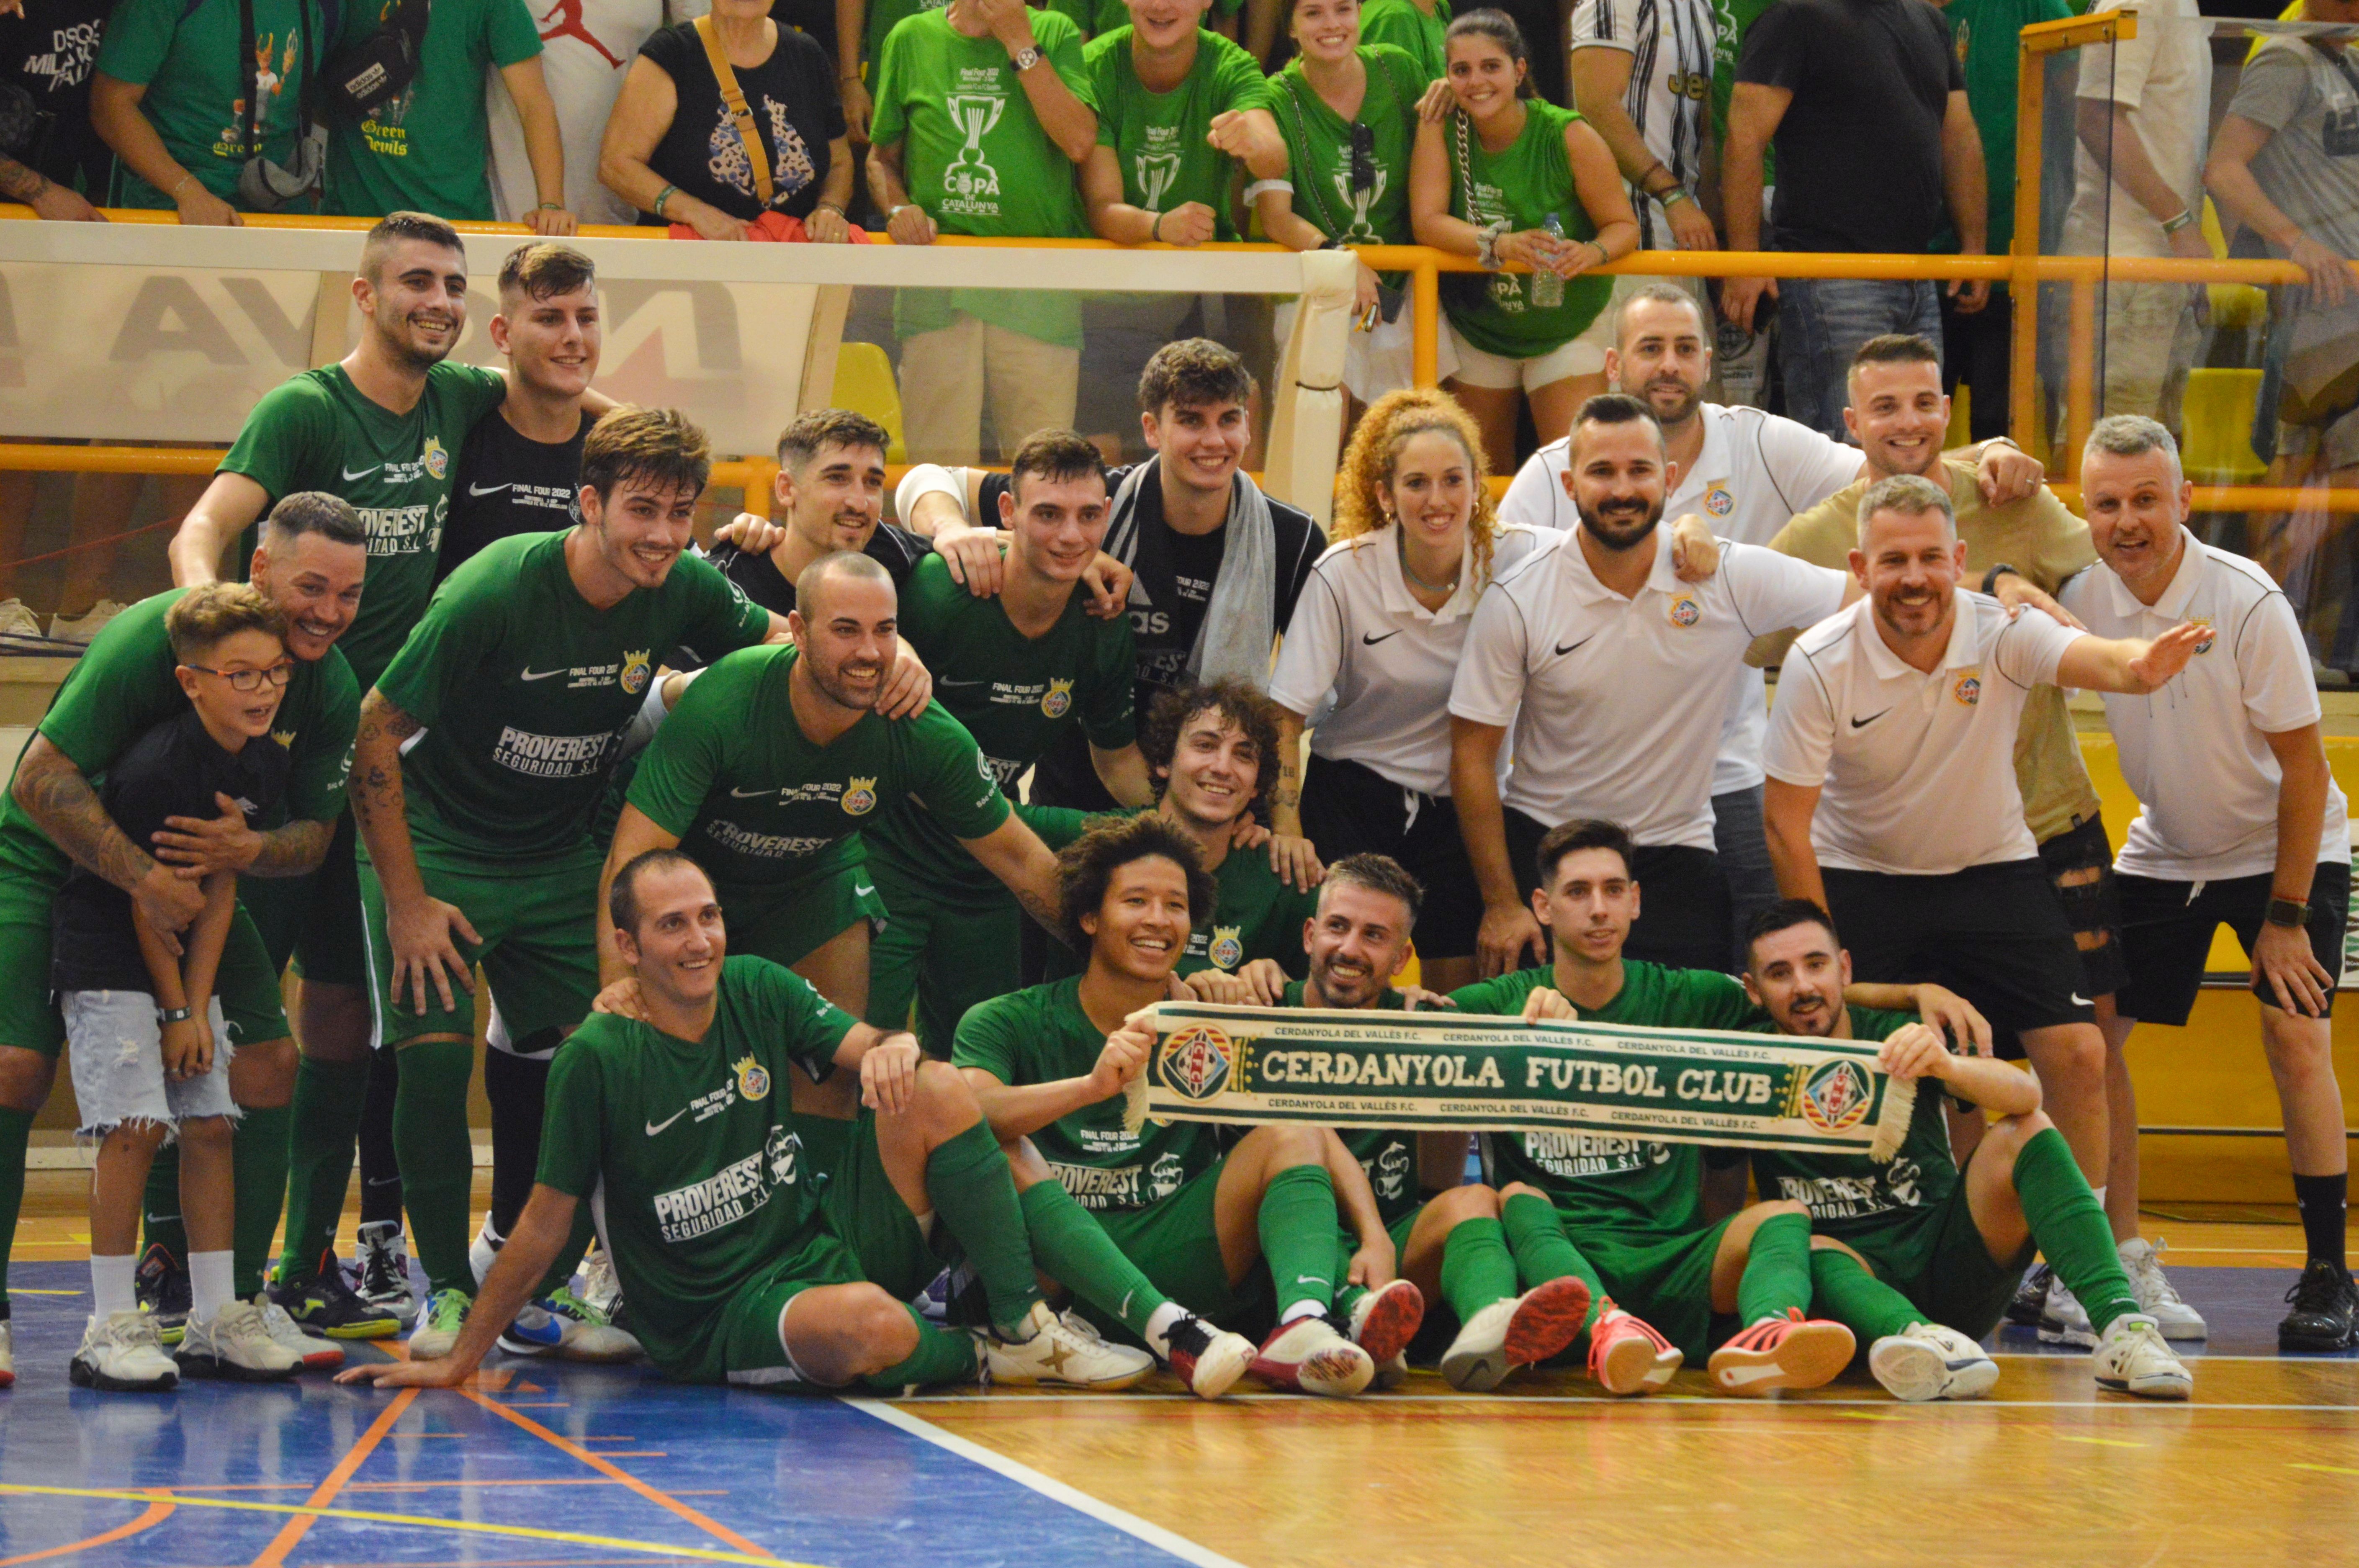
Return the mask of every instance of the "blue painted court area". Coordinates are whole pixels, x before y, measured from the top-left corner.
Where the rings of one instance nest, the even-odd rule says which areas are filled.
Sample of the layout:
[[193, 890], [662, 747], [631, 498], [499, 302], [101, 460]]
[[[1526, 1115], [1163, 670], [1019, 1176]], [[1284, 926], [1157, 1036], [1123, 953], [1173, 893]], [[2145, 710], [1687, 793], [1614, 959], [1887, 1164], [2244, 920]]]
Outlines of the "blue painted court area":
[[1123, 1568], [1182, 1561], [1141, 1539], [911, 1432], [835, 1399], [671, 1386], [645, 1372], [505, 1362], [513, 1374], [499, 1392], [397, 1394], [338, 1388], [317, 1377], [264, 1388], [200, 1382], [166, 1396], [101, 1395], [71, 1388], [64, 1376], [87, 1307], [81, 1265], [29, 1263], [13, 1268], [18, 1383], [0, 1397], [0, 1565], [42, 1561], [80, 1565], [433, 1563], [565, 1564], [689, 1562], [1020, 1563], [1028, 1568]]

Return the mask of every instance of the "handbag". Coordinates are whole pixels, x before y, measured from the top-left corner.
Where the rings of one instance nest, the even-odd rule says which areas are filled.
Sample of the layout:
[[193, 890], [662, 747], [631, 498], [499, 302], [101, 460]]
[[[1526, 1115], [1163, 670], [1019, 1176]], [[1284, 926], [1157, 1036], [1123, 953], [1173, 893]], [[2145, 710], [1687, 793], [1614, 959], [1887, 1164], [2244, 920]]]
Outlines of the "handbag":
[[424, 36], [429, 20], [430, 0], [399, 0], [395, 13], [368, 38], [341, 52], [327, 63], [323, 91], [329, 105], [353, 118], [362, 118], [411, 85], [419, 67]]
[[259, 63], [252, 0], [240, 0], [243, 93], [246, 109], [242, 123], [241, 150], [246, 155], [238, 173], [237, 198], [242, 211], [274, 212], [316, 191], [324, 159], [325, 129], [310, 112], [316, 92], [312, 48], [315, 28], [308, 7], [299, 4], [299, 29], [303, 35], [304, 72], [299, 100], [303, 105], [293, 168], [285, 167], [261, 155], [263, 114], [260, 99]]
[[775, 186], [767, 155], [752, 112], [720, 41], [711, 13], [696, 18], [693, 25], [729, 114], [747, 155], [756, 190], [762, 206], [767, 210], [775, 195]]

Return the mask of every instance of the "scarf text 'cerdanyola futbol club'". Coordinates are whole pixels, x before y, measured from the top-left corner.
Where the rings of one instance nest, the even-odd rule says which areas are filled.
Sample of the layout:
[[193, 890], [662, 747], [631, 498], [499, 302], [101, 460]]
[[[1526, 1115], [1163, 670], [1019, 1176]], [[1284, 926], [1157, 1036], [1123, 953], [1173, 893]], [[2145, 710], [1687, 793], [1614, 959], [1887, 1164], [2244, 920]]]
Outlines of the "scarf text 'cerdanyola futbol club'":
[[1195, 1120], [1234, 1124], [1303, 1122], [1343, 1127], [1586, 1132], [1641, 1139], [1892, 1158], [1910, 1124], [1917, 1086], [1879, 1071], [1876, 1042], [1455, 1015], [1451, 1012], [1274, 1008], [1161, 1002], [1146, 1013], [1158, 1039], [1147, 1069], [1129, 1088], [1128, 1120]]

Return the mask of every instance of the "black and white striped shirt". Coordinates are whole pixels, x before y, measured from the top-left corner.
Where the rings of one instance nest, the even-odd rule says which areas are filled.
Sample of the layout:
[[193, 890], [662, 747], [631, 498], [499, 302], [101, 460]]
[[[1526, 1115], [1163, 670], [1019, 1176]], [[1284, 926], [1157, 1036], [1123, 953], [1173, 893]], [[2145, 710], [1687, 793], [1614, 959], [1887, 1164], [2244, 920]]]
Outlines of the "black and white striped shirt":
[[[1570, 26], [1571, 49], [1605, 48], [1632, 55], [1632, 68], [1623, 106], [1651, 152], [1693, 196], [1701, 180], [1705, 117], [1714, 66], [1716, 19], [1712, 0], [1577, 0]], [[1640, 249], [1676, 249], [1663, 209], [1632, 182], [1628, 190], [1640, 231]]]

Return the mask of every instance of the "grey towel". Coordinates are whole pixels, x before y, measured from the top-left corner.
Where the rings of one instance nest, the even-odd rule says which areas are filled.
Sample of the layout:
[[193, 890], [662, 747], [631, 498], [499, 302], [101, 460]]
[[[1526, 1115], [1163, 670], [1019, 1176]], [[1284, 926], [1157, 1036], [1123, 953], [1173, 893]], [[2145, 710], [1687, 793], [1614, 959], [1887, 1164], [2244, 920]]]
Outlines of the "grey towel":
[[[1233, 482], [1223, 560], [1188, 665], [1189, 675], [1202, 681], [1234, 678], [1266, 694], [1276, 631], [1274, 620], [1276, 555], [1274, 524], [1266, 498], [1251, 477], [1240, 472]], [[1137, 498], [1144, 485], [1159, 482], [1159, 456], [1134, 466], [1113, 496], [1105, 550], [1117, 559], [1135, 566], [1137, 557]], [[1136, 605], [1148, 604], [1144, 589], [1134, 580], [1130, 601]]]

